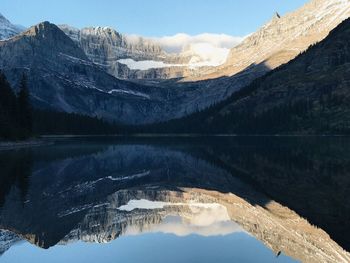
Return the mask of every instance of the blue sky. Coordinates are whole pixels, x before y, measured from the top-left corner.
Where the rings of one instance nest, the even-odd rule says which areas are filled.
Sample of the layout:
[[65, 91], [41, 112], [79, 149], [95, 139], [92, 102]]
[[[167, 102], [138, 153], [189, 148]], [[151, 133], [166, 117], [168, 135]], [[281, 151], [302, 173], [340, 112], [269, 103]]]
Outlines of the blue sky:
[[0, 0], [0, 12], [15, 24], [20, 24], [28, 27], [46, 20], [58, 24], [69, 24], [76, 27], [95, 26], [111, 26], [123, 33], [136, 34], [147, 36], [158, 36], [173, 35], [177, 33], [186, 33], [192, 35], [203, 33], [223, 33], [236, 36], [244, 36], [254, 31], [264, 23], [270, 19], [275, 11], [284, 14], [303, 5], [308, 0], [130, 0], [57, 0], [53, 1], [43, 0]]

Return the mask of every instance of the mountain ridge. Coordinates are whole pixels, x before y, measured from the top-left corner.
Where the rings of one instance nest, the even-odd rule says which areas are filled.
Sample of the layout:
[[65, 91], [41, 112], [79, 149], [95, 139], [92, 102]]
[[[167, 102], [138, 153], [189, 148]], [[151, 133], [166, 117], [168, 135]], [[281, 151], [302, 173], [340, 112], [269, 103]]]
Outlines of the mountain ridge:
[[185, 132], [256, 134], [284, 134], [288, 133], [311, 134], [322, 134], [326, 133], [337, 134], [348, 134], [350, 130], [350, 121], [348, 117], [349, 109], [348, 105], [350, 93], [347, 88], [350, 82], [348, 77], [350, 58], [349, 34], [350, 28], [350, 17], [333, 30], [325, 39], [314, 45], [291, 61], [269, 72], [262, 77], [256, 79], [249, 85], [234, 94], [228, 99], [208, 109], [186, 118], [168, 122], [159, 126], [155, 125], [151, 130], [164, 129], [169, 132], [181, 130]]
[[296, 57], [299, 53], [303, 52], [311, 45], [324, 39], [330, 31], [350, 16], [350, 0], [311, 0], [302, 7], [279, 18], [275, 16], [257, 31], [249, 36], [240, 44], [232, 49], [228, 58], [225, 64], [217, 68], [202, 72], [199, 77], [193, 78], [189, 80], [200, 80], [225, 76], [231, 76], [254, 64], [265, 63], [270, 70], [275, 68], [287, 62]]

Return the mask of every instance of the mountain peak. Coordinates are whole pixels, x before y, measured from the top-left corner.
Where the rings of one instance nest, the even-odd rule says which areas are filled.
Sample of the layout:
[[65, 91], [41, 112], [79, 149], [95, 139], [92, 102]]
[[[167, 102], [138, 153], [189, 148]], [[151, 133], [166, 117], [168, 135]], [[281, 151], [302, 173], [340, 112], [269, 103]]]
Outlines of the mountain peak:
[[23, 31], [23, 28], [20, 27], [12, 24], [11, 23], [7, 18], [0, 13], [0, 40], [3, 40], [8, 39], [18, 34]]
[[44, 21], [30, 28], [10, 41], [20, 46], [24, 49], [29, 44], [34, 54], [39, 54], [45, 57], [56, 56], [61, 53], [70, 56], [80, 59], [88, 61], [88, 59], [82, 50], [57, 26], [47, 21]]
[[45, 21], [33, 26], [26, 31], [25, 34], [27, 33], [34, 35], [40, 35], [45, 33], [57, 31], [61, 31], [57, 26], [47, 21]]
[[24, 36], [30, 37], [34, 37], [38, 39], [45, 39], [52, 42], [54, 48], [55, 44], [54, 41], [61, 44], [64, 43], [73, 44], [72, 40], [68, 37], [66, 35], [58, 26], [48, 21], [45, 21], [33, 26], [23, 33]]

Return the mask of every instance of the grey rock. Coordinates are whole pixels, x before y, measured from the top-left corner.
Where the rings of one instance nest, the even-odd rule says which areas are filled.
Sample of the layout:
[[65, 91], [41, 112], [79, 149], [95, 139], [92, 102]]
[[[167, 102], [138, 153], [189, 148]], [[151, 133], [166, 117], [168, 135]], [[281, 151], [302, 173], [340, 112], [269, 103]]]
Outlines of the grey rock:
[[0, 15], [0, 41], [3, 40], [8, 39], [20, 33], [25, 30], [25, 28], [21, 26], [17, 25], [14, 25], [7, 19], [1, 14]]

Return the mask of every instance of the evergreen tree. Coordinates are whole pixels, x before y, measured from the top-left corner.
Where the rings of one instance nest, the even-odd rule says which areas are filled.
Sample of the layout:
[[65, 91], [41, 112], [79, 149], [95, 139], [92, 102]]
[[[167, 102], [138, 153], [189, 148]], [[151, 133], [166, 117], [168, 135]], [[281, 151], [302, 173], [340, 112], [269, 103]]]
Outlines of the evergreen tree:
[[27, 83], [27, 78], [25, 74], [23, 74], [20, 84], [20, 90], [18, 94], [18, 116], [19, 126], [21, 131], [21, 135], [24, 139], [25, 138], [29, 137], [32, 133], [33, 120], [32, 114], [32, 110], [30, 102], [30, 96]]
[[16, 119], [17, 113], [17, 105], [16, 96], [7, 80], [5, 75], [2, 73], [0, 73], [0, 138], [13, 139], [17, 137], [18, 133], [18, 127]]

